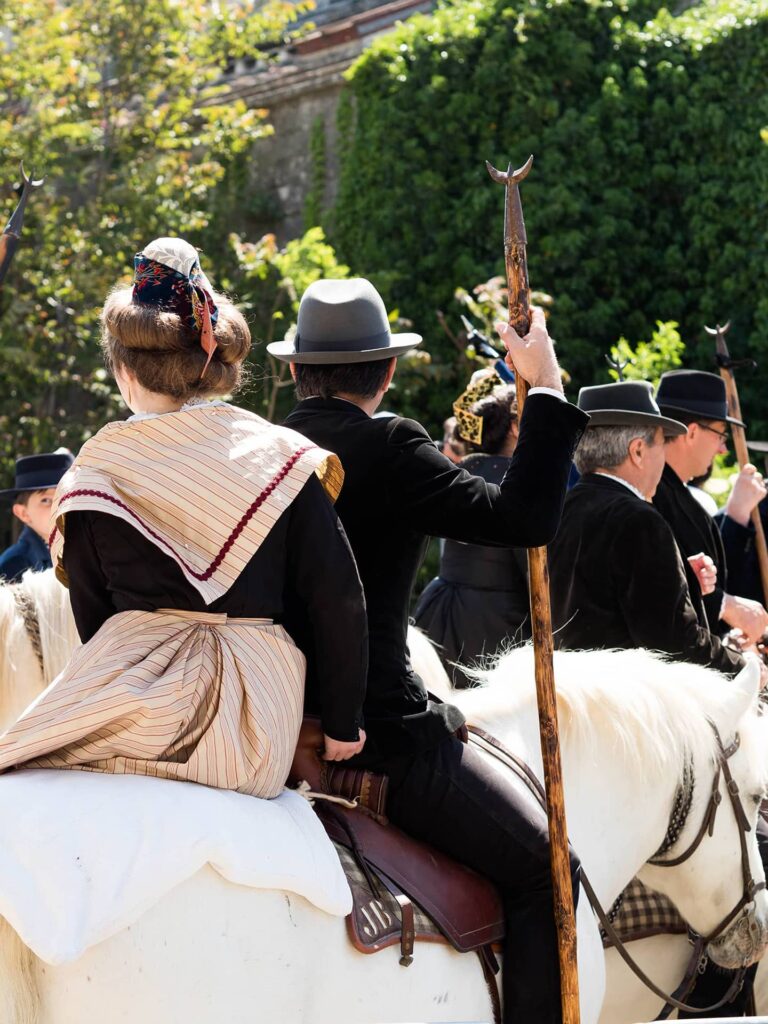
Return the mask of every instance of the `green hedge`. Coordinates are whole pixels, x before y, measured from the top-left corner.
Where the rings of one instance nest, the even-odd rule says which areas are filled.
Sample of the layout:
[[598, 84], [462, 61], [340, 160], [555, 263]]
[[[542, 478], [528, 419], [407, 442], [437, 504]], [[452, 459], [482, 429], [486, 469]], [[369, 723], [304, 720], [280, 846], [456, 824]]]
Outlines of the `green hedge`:
[[[633, 341], [649, 337], [657, 320], [678, 322], [687, 345], [686, 363], [710, 367], [712, 347], [702, 324], [732, 319], [732, 351], [761, 357], [768, 373], [768, 264], [766, 260], [768, 8], [762, 0], [704, 3], [676, 17], [647, 3], [596, 0], [468, 0], [414, 18], [374, 44], [349, 73], [354, 122], [346, 105], [342, 175], [332, 234], [341, 258], [379, 283], [388, 301], [414, 320], [439, 358], [450, 346], [436, 324], [435, 309], [449, 310], [455, 286], [470, 286], [502, 270], [502, 189], [488, 178], [483, 161], [520, 164], [533, 151], [536, 164], [522, 190], [528, 233], [531, 284], [554, 295], [550, 325], [575, 386], [608, 378], [602, 354], [622, 335]], [[760, 419], [758, 379], [743, 377], [743, 402], [753, 422]], [[451, 398], [448, 388], [432, 397], [435, 419]], [[755, 430], [768, 431], [767, 415]]]

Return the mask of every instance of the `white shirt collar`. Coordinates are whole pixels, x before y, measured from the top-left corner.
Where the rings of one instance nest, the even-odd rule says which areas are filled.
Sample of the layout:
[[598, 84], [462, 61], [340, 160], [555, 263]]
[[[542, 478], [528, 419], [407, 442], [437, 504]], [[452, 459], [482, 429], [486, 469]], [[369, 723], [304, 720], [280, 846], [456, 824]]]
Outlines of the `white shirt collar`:
[[171, 411], [164, 413], [142, 412], [135, 413], [128, 418], [129, 422], [139, 421], [164, 416], [171, 415], [177, 412], [185, 412], [201, 406], [214, 406], [226, 404], [223, 400], [219, 399], [212, 400], [200, 399], [193, 399], [183, 405], [180, 409]]
[[644, 502], [648, 502], [648, 500], [636, 487], [626, 480], [622, 478], [606, 472], [598, 470], [596, 474], [617, 482], [623, 485]]

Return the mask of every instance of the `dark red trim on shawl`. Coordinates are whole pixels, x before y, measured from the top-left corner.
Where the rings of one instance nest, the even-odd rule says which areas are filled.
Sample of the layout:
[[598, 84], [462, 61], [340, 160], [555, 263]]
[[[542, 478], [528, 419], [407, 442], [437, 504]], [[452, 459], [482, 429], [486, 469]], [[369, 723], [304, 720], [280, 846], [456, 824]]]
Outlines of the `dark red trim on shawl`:
[[[216, 556], [207, 569], [202, 573], [197, 572], [161, 537], [154, 531], [128, 506], [118, 499], [106, 493], [93, 489], [76, 489], [61, 496], [59, 506], [69, 498], [80, 496], [93, 496], [111, 502], [130, 514], [155, 541], [166, 547], [190, 575], [201, 581], [207, 581], [219, 566], [249, 521], [258, 509], [287, 475], [302, 455], [317, 446], [309, 445], [296, 451], [258, 496], [241, 518]], [[58, 528], [55, 527], [49, 538], [49, 547], [53, 544]]]

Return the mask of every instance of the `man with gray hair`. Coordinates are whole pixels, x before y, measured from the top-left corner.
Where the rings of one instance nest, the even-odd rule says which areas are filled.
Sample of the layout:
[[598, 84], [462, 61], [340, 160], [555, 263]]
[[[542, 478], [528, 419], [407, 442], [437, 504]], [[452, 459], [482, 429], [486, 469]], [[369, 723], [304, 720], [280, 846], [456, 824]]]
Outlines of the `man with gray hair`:
[[683, 435], [687, 427], [660, 414], [649, 383], [631, 381], [581, 389], [578, 406], [590, 414], [591, 420], [576, 451], [575, 462], [582, 478], [568, 495], [559, 532], [550, 549], [553, 620], [558, 646], [571, 649], [642, 648], [664, 651], [676, 659], [705, 665], [733, 675], [744, 665], [742, 656], [726, 648], [698, 617], [690, 597], [684, 566], [671, 529], [651, 503], [665, 465], [665, 438]]

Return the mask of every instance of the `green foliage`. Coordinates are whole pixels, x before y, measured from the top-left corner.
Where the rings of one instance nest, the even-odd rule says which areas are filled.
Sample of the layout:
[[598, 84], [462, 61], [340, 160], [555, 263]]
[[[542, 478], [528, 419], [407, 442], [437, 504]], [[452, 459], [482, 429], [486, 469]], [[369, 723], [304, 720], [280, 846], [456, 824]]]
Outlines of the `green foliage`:
[[[640, 341], [634, 348], [623, 336], [611, 350], [611, 360], [621, 364], [626, 363], [622, 372], [624, 379], [650, 381], [656, 389], [662, 373], [681, 367], [685, 346], [677, 329], [679, 325], [675, 321], [665, 322], [657, 321], [656, 328], [653, 332], [649, 341]], [[618, 380], [618, 373], [611, 369], [609, 373], [613, 380]]]
[[[230, 100], [219, 80], [227, 61], [287, 32], [299, 8], [273, 1], [255, 14], [238, 5], [213, 5], [203, 0], [156, 0], [146, 4], [125, 0], [26, 0], [0, 5], [0, 37], [9, 40], [0, 67], [0, 181], [11, 183], [23, 158], [26, 167], [46, 176], [46, 184], [30, 201], [20, 247], [0, 297], [0, 347], [4, 380], [0, 401], [1, 476], [8, 478], [13, 455], [67, 444], [76, 450], [89, 433], [115, 412], [112, 391], [100, 366], [98, 312], [109, 289], [119, 280], [129, 280], [134, 252], [153, 237], [179, 234], [206, 248], [211, 236], [226, 234], [218, 222], [209, 229], [214, 211], [223, 215], [228, 191], [216, 192], [232, 169], [236, 174], [250, 146], [269, 132], [262, 114]], [[11, 214], [18, 198], [7, 186], [0, 197], [0, 216]]]
[[714, 499], [719, 508], [723, 508], [727, 502], [739, 472], [738, 465], [734, 464], [731, 454], [725, 454], [716, 456], [710, 478], [702, 484], [702, 488]]
[[309, 148], [311, 163], [311, 180], [310, 187], [305, 197], [303, 215], [305, 230], [322, 223], [324, 207], [323, 208], [327, 179], [327, 162], [325, 124], [323, 117], [317, 117], [313, 123], [310, 135]]
[[[712, 349], [702, 325], [731, 318], [734, 354], [768, 358], [768, 263], [766, 245], [768, 150], [761, 134], [768, 124], [765, 68], [768, 61], [768, 9], [762, 0], [705, 0], [679, 16], [635, 0], [466, 0], [442, 4], [432, 16], [417, 16], [373, 44], [349, 73], [352, 101], [344, 110], [346, 132], [334, 238], [341, 256], [380, 286], [388, 302], [408, 310], [437, 360], [453, 363], [450, 341], [436, 328], [435, 309], [457, 320], [453, 292], [458, 282], [480, 281], [502, 272], [502, 189], [490, 181], [482, 164], [486, 158], [501, 168], [535, 154], [533, 170], [521, 188], [528, 231], [530, 280], [554, 295], [550, 324], [576, 386], [606, 378], [604, 355], [619, 337], [648, 338], [656, 321], [679, 323], [689, 365], [712, 366]], [[757, 382], [743, 377], [744, 403], [760, 431]], [[443, 410], [461, 382], [449, 381], [440, 403]]]
[[313, 227], [302, 238], [290, 241], [283, 249], [279, 248], [274, 235], [267, 235], [255, 243], [244, 242], [236, 233], [228, 236], [231, 253], [230, 266], [221, 279], [226, 290], [238, 294], [240, 307], [249, 320], [255, 345], [251, 368], [251, 385], [239, 400], [270, 420], [283, 419], [293, 404], [293, 393], [287, 365], [266, 354], [265, 347], [270, 341], [292, 335], [301, 296], [308, 286], [320, 278], [344, 278], [349, 276], [349, 268], [338, 261], [321, 228]]

